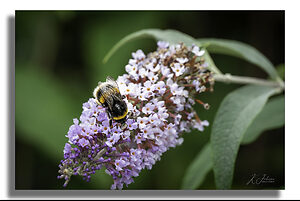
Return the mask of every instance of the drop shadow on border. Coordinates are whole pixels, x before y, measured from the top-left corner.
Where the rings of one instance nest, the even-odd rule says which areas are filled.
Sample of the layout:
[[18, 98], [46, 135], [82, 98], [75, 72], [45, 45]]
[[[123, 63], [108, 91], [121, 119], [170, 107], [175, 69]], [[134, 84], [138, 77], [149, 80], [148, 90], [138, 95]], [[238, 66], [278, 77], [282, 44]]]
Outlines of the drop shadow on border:
[[29, 198], [41, 197], [50, 198], [102, 198], [237, 198], [241, 197], [256, 198], [279, 198], [281, 190], [124, 190], [120, 191], [102, 190], [16, 190], [15, 187], [15, 16], [7, 16], [8, 36], [7, 48], [8, 58], [8, 98], [9, 108], [7, 116], [9, 120], [8, 131], [8, 159], [7, 163], [8, 167], [8, 189], [7, 196], [11, 198], [22, 198], [20, 197]]

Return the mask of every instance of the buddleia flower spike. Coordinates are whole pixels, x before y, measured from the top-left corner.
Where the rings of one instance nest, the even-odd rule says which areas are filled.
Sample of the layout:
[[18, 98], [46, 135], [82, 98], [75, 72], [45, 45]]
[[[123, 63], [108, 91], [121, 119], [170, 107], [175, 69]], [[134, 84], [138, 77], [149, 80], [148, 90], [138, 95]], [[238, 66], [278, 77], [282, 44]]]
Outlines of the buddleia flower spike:
[[[73, 175], [81, 175], [85, 181], [90, 181], [92, 175], [98, 170], [104, 168], [106, 173], [112, 176], [113, 182], [111, 189], [121, 189], [133, 182], [135, 177], [145, 168], [150, 169], [166, 151], [183, 143], [183, 134], [193, 129], [203, 131], [205, 126], [209, 126], [209, 122], [200, 118], [193, 108], [194, 103], [202, 104], [204, 109], [208, 109], [209, 105], [200, 100], [201, 94], [213, 90], [214, 81], [203, 57], [205, 51], [195, 45], [187, 47], [183, 44], [170, 45], [166, 42], [159, 40], [157, 50], [146, 55], [140, 49], [133, 53], [131, 58], [125, 68], [127, 73], [118, 77], [116, 81], [120, 95], [131, 115], [122, 116], [126, 127], [121, 127], [118, 119], [109, 113], [107, 108], [96, 98], [90, 98], [83, 106], [83, 110], [79, 119], [74, 119], [66, 136], [68, 140], [64, 149], [64, 157], [59, 166], [59, 179], [65, 179], [64, 186], [68, 184]], [[112, 112], [116, 108], [118, 104], [112, 103]], [[110, 97], [102, 97], [106, 100]], [[110, 82], [111, 77], [106, 82]]]

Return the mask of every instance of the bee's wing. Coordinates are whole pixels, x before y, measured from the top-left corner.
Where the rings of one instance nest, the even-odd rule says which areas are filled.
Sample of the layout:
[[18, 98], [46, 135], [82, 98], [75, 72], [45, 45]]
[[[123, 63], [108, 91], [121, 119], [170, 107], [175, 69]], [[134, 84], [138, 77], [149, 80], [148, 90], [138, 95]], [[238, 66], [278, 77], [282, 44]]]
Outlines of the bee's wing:
[[112, 110], [114, 106], [114, 100], [119, 100], [120, 98], [120, 94], [116, 93], [116, 88], [112, 85], [107, 85], [105, 89], [106, 90], [102, 92], [108, 95], [104, 95], [103, 97], [109, 108]]
[[109, 76], [107, 76], [106, 82], [107, 82], [115, 87], [119, 89], [118, 86], [117, 82], [111, 77]]

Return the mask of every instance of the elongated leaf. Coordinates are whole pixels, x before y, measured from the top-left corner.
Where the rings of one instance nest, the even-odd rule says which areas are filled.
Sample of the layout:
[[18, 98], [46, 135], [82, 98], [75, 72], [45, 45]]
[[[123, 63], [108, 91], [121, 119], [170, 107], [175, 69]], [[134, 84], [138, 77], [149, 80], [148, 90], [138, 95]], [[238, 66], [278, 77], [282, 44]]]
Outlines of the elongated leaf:
[[257, 116], [251, 125], [247, 130], [244, 136], [242, 143], [245, 144], [251, 143], [256, 140], [261, 133], [267, 130], [278, 128], [283, 126], [284, 125], [285, 117], [285, 109], [284, 104], [285, 102], [283, 94], [282, 96], [277, 97], [269, 101], [263, 109], [261, 113]]
[[212, 168], [213, 164], [211, 158], [211, 156], [210, 143], [207, 143], [202, 149], [188, 168], [183, 179], [182, 189], [196, 189], [204, 180], [207, 174]]
[[215, 53], [228, 55], [240, 58], [245, 60], [251, 63], [256, 65], [261, 68], [270, 75], [271, 78], [279, 80], [280, 79], [272, 63], [261, 53], [258, 50], [251, 46], [247, 44], [241, 42], [230, 40], [223, 39], [207, 38], [202, 38], [197, 40], [201, 43], [206, 44], [207, 44], [207, 50], [211, 53]]
[[153, 38], [156, 40], [160, 40], [167, 41], [171, 44], [173, 44], [182, 42], [186, 44], [186, 45], [190, 45], [198, 43], [194, 38], [188, 35], [175, 30], [170, 30], [150, 29], [145, 29], [138, 31], [126, 36], [122, 39], [116, 44], [114, 46], [107, 54], [104, 58], [104, 63], [122, 46], [130, 41], [142, 38]]
[[216, 115], [212, 128], [211, 139], [210, 138], [212, 151], [213, 165], [216, 184], [218, 189], [229, 189], [231, 186], [236, 158], [240, 144], [247, 129], [259, 112], [260, 112], [270, 96], [277, 92], [277, 89], [269, 87], [256, 86], [249, 85], [240, 88], [230, 93], [225, 97], [220, 106]]
[[[129, 42], [137, 39], [144, 38], [152, 38], [158, 41], [159, 40], [166, 41], [170, 43], [171, 44], [175, 44], [183, 42], [184, 44], [189, 46], [190, 45], [194, 44], [200, 46], [201, 46], [201, 43], [192, 37], [184, 33], [174, 30], [170, 30], [150, 29], [144, 29], [137, 32], [131, 33], [133, 34], [128, 35], [122, 39], [116, 44], [113, 47], [107, 54], [104, 58], [103, 61], [105, 64], [109, 59], [120, 47]], [[210, 56], [207, 50], [204, 56], [207, 61], [209, 64], [208, 68], [213, 72], [220, 74], [220, 70], [216, 67]]]
[[[257, 116], [253, 122], [247, 130], [245, 134], [241, 144], [247, 144], [251, 143], [257, 139], [260, 134], [264, 131], [272, 129], [278, 128], [284, 125], [284, 96], [279, 96], [268, 101], [263, 109]], [[211, 155], [210, 143], [208, 143], [202, 149], [194, 160], [190, 165], [186, 172], [183, 180], [182, 189], [195, 189], [202, 184], [206, 176], [212, 168], [213, 166]]]

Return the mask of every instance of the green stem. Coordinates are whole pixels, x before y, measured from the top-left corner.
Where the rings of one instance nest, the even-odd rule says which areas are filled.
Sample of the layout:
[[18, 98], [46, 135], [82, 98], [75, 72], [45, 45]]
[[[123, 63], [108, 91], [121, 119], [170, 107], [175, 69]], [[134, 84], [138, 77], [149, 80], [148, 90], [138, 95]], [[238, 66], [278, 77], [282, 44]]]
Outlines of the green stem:
[[227, 83], [247, 84], [253, 84], [257, 85], [266, 86], [278, 87], [282, 90], [284, 90], [284, 84], [283, 82], [275, 81], [271, 81], [258, 78], [251, 77], [237, 76], [229, 74], [214, 74], [213, 76], [215, 80], [215, 81]]

